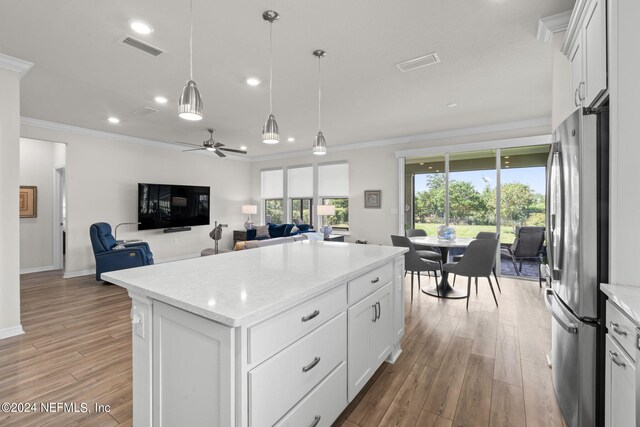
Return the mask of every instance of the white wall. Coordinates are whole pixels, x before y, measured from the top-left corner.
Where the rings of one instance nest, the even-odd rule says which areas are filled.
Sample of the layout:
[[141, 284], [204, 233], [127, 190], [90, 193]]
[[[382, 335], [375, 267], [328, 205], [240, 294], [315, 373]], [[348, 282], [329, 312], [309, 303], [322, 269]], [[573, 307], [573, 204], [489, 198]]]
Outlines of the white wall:
[[118, 231], [118, 238], [133, 239], [142, 239], [148, 242], [157, 261], [169, 260], [199, 255], [201, 250], [215, 245], [208, 235], [215, 221], [229, 224], [229, 228], [224, 230], [220, 248], [232, 249], [232, 229], [242, 227], [245, 218], [241, 213], [241, 205], [247, 203], [250, 186], [250, 163], [215, 156], [195, 154], [124, 142], [119, 142], [102, 138], [22, 125], [22, 136], [44, 140], [67, 143], [66, 179], [67, 199], [67, 233], [66, 276], [90, 273], [95, 266], [89, 235], [89, 228], [92, 223], [104, 221], [110, 223], [114, 229], [119, 222], [137, 222], [137, 183], [143, 182], [211, 186], [211, 226], [192, 227], [192, 231], [166, 234], [159, 230], [137, 231], [136, 226], [122, 226]]
[[19, 159], [20, 113], [20, 75], [16, 72], [0, 67], [0, 196], [3, 201], [0, 206], [0, 338], [21, 333], [20, 318], [19, 256]]
[[[260, 204], [260, 170], [263, 169], [304, 164], [343, 161], [349, 161], [349, 219], [350, 235], [344, 241], [366, 240], [370, 243], [390, 245], [390, 235], [398, 233], [398, 162], [395, 156], [395, 151], [425, 147], [434, 147], [465, 143], [490, 141], [500, 139], [549, 134], [550, 129], [545, 126], [533, 128], [444, 139], [432, 140], [424, 142], [401, 144], [347, 151], [331, 151], [330, 137], [328, 137], [328, 155], [320, 157], [310, 154], [297, 157], [257, 162], [252, 163], [252, 203]], [[364, 209], [364, 190], [381, 190], [381, 209]], [[263, 223], [260, 207], [255, 223]], [[311, 152], [310, 144], [307, 151]]]
[[[20, 143], [20, 186], [37, 186], [37, 218], [20, 218], [20, 269], [21, 273], [50, 270], [54, 268], [53, 263], [53, 203], [55, 150], [64, 152], [64, 144], [60, 144], [43, 141], [21, 138]], [[62, 162], [61, 166], [64, 166], [64, 157], [57, 160]]]

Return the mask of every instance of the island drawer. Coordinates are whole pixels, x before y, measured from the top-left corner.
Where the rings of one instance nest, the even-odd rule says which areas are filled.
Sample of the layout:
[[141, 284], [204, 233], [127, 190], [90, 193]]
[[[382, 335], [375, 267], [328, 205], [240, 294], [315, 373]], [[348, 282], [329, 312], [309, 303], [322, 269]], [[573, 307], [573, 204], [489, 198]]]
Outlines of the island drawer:
[[382, 266], [372, 270], [352, 280], [348, 284], [348, 298], [350, 306], [393, 280], [393, 266], [391, 262]]
[[249, 372], [249, 423], [251, 427], [266, 426], [272, 426], [300, 401], [302, 397], [312, 390], [331, 372], [340, 364], [346, 360], [347, 352], [347, 318], [346, 313], [343, 312], [283, 351]]
[[299, 403], [281, 420], [276, 425], [276, 427], [297, 427], [301, 426], [330, 427], [348, 403], [347, 400], [347, 391], [345, 386], [347, 379], [347, 364], [343, 362], [309, 394]]
[[342, 285], [336, 288], [285, 312], [249, 328], [247, 336], [248, 342], [248, 363], [255, 363], [260, 361], [315, 329], [340, 312], [346, 310], [347, 299], [346, 286]]
[[634, 324], [620, 311], [620, 309], [609, 301], [607, 301], [607, 312], [606, 314], [608, 335], [615, 339], [633, 360], [635, 360], [636, 353], [635, 348], [635, 338], [636, 336]]

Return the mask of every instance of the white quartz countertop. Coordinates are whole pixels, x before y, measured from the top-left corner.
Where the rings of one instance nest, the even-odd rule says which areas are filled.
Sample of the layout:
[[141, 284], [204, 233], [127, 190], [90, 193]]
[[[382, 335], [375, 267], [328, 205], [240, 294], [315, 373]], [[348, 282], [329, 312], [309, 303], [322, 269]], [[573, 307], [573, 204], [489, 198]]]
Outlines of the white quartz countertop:
[[124, 287], [131, 293], [148, 297], [183, 309], [232, 327], [248, 324], [255, 320], [272, 314], [325, 291], [402, 255], [407, 249], [398, 247], [317, 241], [301, 241], [166, 263], [149, 266], [103, 273], [101, 278], [106, 281]]
[[608, 296], [610, 300], [623, 310], [627, 315], [633, 319], [636, 325], [640, 325], [640, 286], [617, 285], [607, 284], [601, 284], [600, 289]]

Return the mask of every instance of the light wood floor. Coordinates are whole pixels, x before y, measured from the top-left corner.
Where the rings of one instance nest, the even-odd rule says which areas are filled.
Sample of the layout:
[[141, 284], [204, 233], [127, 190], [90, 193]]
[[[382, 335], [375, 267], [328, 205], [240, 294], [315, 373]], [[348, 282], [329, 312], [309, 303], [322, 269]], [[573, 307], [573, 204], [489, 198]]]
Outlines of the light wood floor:
[[[410, 285], [405, 287], [406, 327], [402, 354], [394, 365], [384, 364], [334, 425], [343, 427], [397, 426], [562, 426], [563, 422], [555, 400], [546, 358], [550, 343], [550, 320], [537, 283], [503, 278], [501, 282], [502, 294], [497, 294], [500, 307], [496, 308], [486, 281], [480, 280], [479, 296], [473, 295], [467, 313], [464, 300], [439, 300], [416, 292], [413, 304], [409, 298]], [[126, 292], [117, 286], [99, 284], [92, 276], [62, 280], [60, 271], [23, 275], [21, 292], [22, 322], [26, 335], [0, 340], [0, 402], [69, 402], [110, 405], [110, 413], [0, 413], [0, 426], [84, 425], [106, 426], [131, 425], [131, 345], [129, 315], [131, 304]]]

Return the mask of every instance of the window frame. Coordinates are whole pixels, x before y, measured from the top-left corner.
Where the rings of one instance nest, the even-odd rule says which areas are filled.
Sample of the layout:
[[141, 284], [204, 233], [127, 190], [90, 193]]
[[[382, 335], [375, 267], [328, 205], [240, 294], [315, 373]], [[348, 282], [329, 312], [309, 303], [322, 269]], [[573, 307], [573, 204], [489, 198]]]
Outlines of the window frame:
[[[325, 200], [329, 199], [334, 200], [339, 199], [343, 199], [347, 201], [347, 218], [349, 218], [349, 213], [350, 209], [349, 204], [349, 197], [341, 196], [340, 197], [336, 196], [321, 196], [320, 199], [321, 203], [319, 203], [325, 205]], [[333, 230], [345, 231], [349, 231], [350, 229], [350, 224], [348, 219], [347, 222], [347, 227], [332, 226]]]

